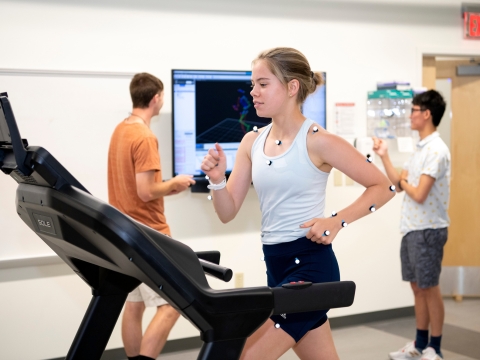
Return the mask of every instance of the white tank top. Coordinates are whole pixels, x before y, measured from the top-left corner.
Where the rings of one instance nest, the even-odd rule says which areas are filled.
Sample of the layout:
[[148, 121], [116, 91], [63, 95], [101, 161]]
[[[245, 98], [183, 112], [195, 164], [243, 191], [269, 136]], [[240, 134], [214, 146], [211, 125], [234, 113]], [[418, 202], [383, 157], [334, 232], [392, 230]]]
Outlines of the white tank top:
[[266, 156], [264, 152], [265, 140], [271, 129], [272, 124], [269, 124], [253, 143], [251, 152], [252, 166], [252, 180], [260, 201], [260, 206], [262, 214], [262, 243], [268, 245], [289, 242], [304, 236], [310, 230], [298, 227], [303, 223], [312, 219], [324, 217], [325, 197], [325, 191], [329, 173], [319, 170], [310, 159], [307, 151], [306, 138], [310, 127], [314, 122], [310, 119], [306, 119], [303, 124], [289, 149], [279, 156], [273, 157]]

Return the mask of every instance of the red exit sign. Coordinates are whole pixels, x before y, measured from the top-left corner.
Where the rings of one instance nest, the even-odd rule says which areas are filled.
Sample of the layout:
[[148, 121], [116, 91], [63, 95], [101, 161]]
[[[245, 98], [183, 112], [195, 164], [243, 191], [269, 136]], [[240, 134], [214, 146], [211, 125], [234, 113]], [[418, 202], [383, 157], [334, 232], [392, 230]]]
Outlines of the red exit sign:
[[475, 13], [471, 12], [466, 12], [463, 14], [464, 18], [464, 37], [467, 39], [480, 39], [480, 11]]

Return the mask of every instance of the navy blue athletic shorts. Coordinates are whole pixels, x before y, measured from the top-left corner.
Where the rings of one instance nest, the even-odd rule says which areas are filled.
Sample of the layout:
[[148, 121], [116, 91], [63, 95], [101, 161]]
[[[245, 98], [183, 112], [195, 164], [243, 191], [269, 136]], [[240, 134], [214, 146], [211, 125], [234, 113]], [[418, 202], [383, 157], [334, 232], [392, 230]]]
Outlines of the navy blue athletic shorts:
[[[267, 270], [268, 287], [280, 287], [286, 283], [300, 281], [308, 281], [315, 283], [331, 282], [340, 280], [340, 275], [337, 261], [331, 245], [324, 245], [313, 242], [305, 237], [303, 237], [294, 241], [275, 245], [263, 245], [263, 249]], [[277, 326], [288, 334], [297, 342], [309, 331], [319, 327], [327, 321], [327, 313], [329, 309], [319, 311], [289, 314], [274, 315], [270, 318]]]

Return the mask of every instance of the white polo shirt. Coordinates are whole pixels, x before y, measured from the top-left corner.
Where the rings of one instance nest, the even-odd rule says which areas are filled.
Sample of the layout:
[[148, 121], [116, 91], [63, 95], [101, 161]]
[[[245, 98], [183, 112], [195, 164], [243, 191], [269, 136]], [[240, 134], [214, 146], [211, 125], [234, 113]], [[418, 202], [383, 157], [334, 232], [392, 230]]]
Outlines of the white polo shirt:
[[441, 138], [438, 132], [434, 132], [416, 144], [416, 149], [410, 158], [404, 165], [404, 169], [408, 171], [408, 183], [413, 186], [417, 187], [419, 183], [420, 177], [423, 174], [433, 177], [435, 181], [424, 203], [420, 204], [416, 202], [409, 196], [405, 192], [405, 196], [402, 205], [400, 227], [400, 231], [404, 235], [411, 231], [433, 228], [444, 228], [449, 226], [450, 220], [448, 214], [448, 210], [450, 187], [450, 153], [448, 148]]

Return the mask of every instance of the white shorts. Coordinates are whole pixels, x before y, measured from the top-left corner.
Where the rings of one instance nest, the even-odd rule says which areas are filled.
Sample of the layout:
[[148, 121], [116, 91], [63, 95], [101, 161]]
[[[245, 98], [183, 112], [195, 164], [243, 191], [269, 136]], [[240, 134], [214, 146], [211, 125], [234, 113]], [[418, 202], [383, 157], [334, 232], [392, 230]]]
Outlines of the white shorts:
[[156, 307], [168, 304], [168, 302], [159, 295], [148, 286], [143, 283], [136, 288], [131, 292], [129, 294], [126, 301], [135, 302], [144, 302], [146, 307], [152, 307], [156, 306]]

